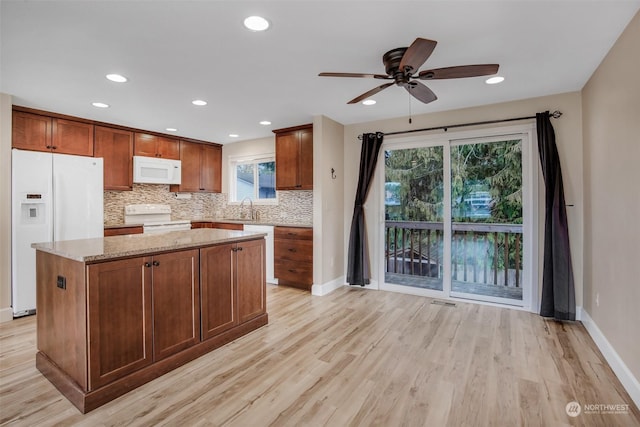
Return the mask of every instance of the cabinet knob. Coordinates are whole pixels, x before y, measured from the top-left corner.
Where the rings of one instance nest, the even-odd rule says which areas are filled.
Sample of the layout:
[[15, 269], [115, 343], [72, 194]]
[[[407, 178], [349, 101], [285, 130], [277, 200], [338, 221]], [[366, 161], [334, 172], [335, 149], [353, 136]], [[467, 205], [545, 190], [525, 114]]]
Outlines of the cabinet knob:
[[242, 247], [238, 247], [237, 249], [238, 251], [242, 251], [244, 249]]
[[145, 262], [144, 265], [145, 267], [149, 268], [151, 267], [151, 263], [147, 262]]
[[295, 253], [297, 252], [296, 248], [289, 248], [289, 251]]
[[47, 149], [51, 149], [53, 147], [51, 145], [47, 145], [46, 147]]
[[52, 149], [55, 149], [53, 150], [57, 149], [57, 146], [52, 146]]
[[158, 266], [161, 264], [157, 261], [153, 261], [153, 266]]

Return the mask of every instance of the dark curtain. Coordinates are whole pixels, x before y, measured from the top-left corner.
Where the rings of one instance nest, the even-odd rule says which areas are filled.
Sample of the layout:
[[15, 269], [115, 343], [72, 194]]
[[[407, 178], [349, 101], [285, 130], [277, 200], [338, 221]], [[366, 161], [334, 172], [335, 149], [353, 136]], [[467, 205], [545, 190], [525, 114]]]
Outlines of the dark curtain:
[[536, 120], [539, 152], [545, 185], [545, 222], [544, 245], [544, 259], [540, 315], [546, 317], [552, 317], [558, 320], [575, 320], [575, 302], [574, 279], [569, 242], [568, 226], [566, 212], [561, 168], [555, 140], [555, 135], [548, 111], [536, 114]]
[[371, 184], [372, 179], [375, 171], [378, 155], [383, 142], [383, 133], [365, 133], [363, 137], [359, 173], [359, 179], [356, 194], [349, 243], [347, 278], [347, 282], [352, 285], [358, 285], [363, 286], [370, 283], [370, 267], [367, 236], [366, 231], [364, 211], [363, 206], [366, 200]]

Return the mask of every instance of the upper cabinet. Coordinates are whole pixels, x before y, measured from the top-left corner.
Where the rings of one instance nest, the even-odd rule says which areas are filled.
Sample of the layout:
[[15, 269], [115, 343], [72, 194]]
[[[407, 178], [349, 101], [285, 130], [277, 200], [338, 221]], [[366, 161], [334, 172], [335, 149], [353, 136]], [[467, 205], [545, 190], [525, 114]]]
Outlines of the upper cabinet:
[[100, 126], [95, 126], [95, 132], [94, 149], [95, 157], [102, 157], [104, 162], [104, 190], [132, 190], [133, 182], [133, 168], [132, 161], [134, 141], [133, 132], [124, 130]]
[[182, 163], [182, 176], [180, 185], [172, 185], [169, 191], [176, 192], [221, 192], [222, 162], [222, 151], [220, 146], [216, 145], [196, 143], [182, 140], [180, 143], [180, 159]]
[[275, 135], [276, 159], [276, 190], [313, 190], [313, 131], [312, 124], [306, 125], [284, 129], [274, 130]]
[[12, 130], [12, 147], [22, 149], [38, 151], [48, 151], [65, 154], [93, 156], [94, 124], [58, 118], [54, 118], [20, 111], [13, 111]]
[[180, 144], [179, 140], [150, 134], [136, 132], [135, 135], [134, 154], [137, 156], [158, 157], [169, 159], [180, 160]]

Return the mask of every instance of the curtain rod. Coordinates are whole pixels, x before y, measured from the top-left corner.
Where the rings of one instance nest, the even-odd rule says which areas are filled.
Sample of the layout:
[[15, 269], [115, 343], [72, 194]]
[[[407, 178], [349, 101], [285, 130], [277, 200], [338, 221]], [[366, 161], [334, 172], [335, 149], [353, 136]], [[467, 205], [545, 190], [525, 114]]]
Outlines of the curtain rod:
[[[392, 132], [382, 133], [384, 136], [405, 134], [408, 133], [420, 132], [436, 130], [444, 130], [445, 132], [450, 128], [456, 128], [461, 127], [481, 125], [515, 121], [531, 119], [535, 119], [537, 116], [529, 116], [527, 117], [522, 117], [476, 122], [434, 127]], [[549, 116], [556, 119], [562, 116], [563, 113], [558, 110], [549, 113]], [[362, 134], [358, 136], [358, 140], [362, 140]]]

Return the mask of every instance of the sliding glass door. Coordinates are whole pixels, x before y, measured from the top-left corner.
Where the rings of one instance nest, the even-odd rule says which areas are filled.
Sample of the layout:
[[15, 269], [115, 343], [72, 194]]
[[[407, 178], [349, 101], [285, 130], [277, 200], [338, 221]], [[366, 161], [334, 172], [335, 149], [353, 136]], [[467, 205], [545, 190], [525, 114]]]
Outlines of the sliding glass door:
[[385, 283], [443, 291], [443, 243], [444, 219], [443, 152], [443, 146], [426, 147], [390, 150], [385, 150], [385, 236]]
[[530, 296], [529, 289], [531, 278], [531, 210], [532, 180], [529, 176], [529, 133], [441, 141], [412, 141], [408, 143], [384, 143], [384, 227], [382, 233], [384, 283], [382, 289], [425, 295], [471, 299], [520, 306], [528, 305]]

